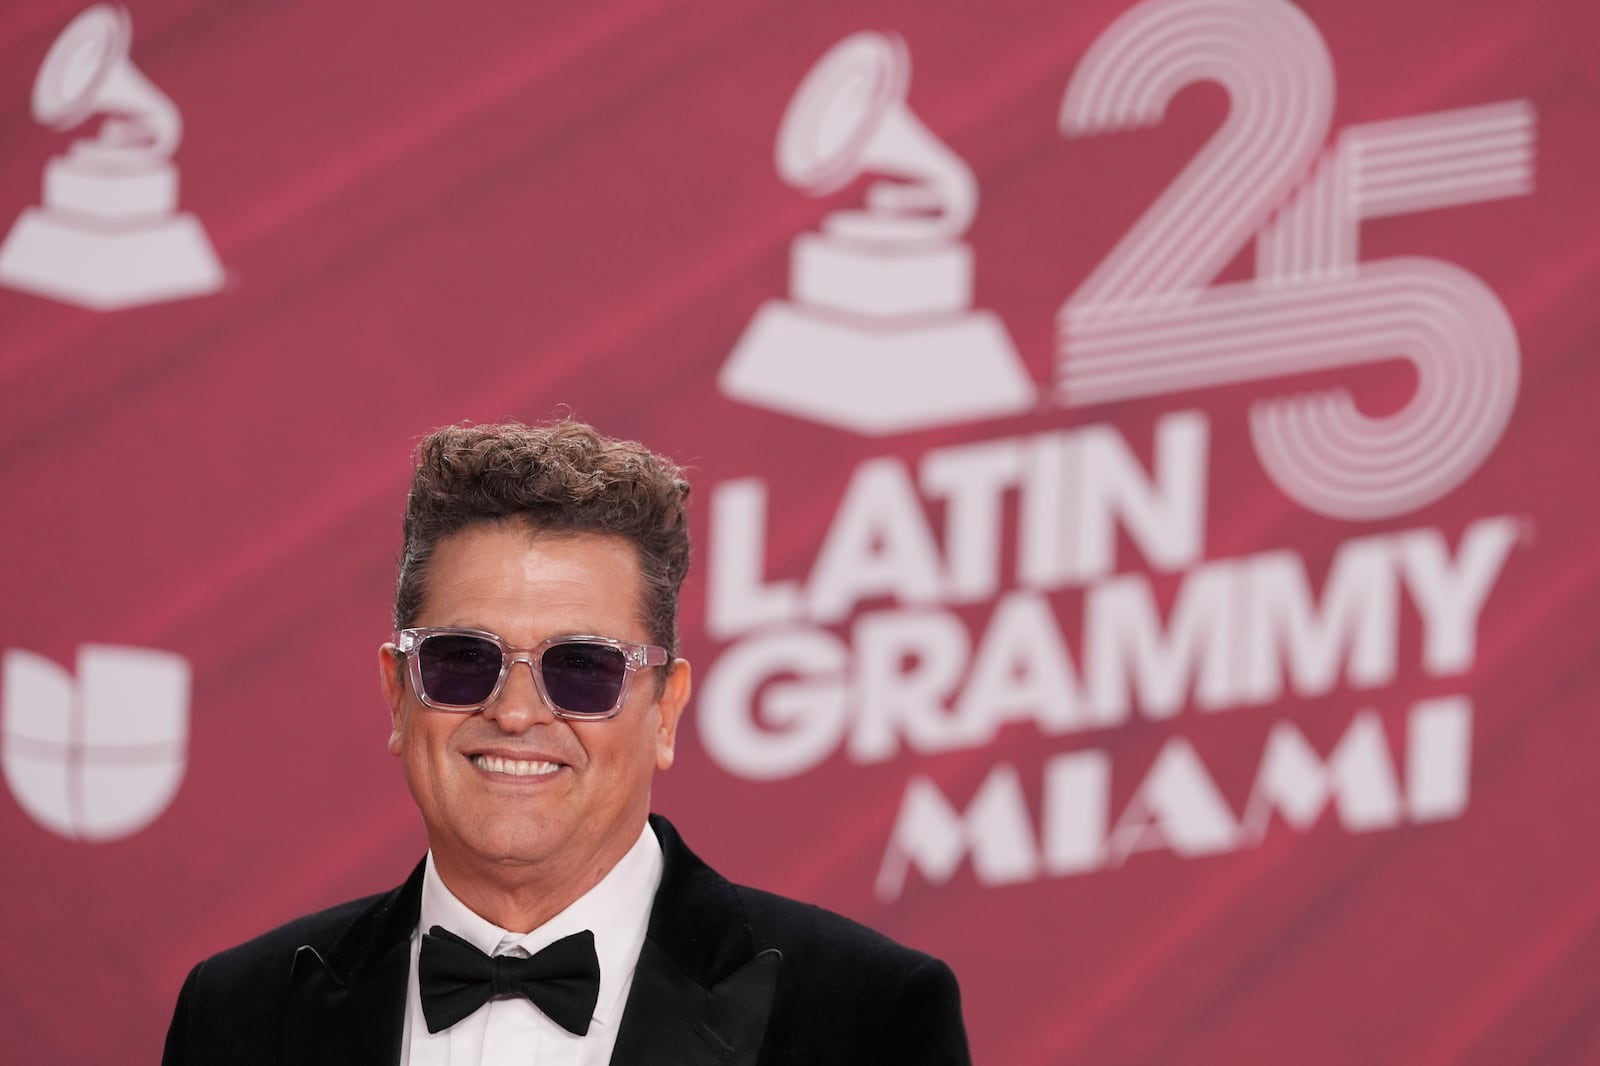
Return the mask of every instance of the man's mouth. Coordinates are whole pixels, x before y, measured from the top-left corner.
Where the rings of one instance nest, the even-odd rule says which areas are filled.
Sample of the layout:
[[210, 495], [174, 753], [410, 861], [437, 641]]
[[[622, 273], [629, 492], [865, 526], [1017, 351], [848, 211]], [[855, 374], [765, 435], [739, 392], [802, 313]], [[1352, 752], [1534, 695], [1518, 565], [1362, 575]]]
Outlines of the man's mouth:
[[553, 773], [561, 769], [561, 764], [555, 762], [514, 760], [492, 755], [479, 754], [471, 757], [471, 762], [480, 769], [490, 772], [515, 776], [540, 776]]

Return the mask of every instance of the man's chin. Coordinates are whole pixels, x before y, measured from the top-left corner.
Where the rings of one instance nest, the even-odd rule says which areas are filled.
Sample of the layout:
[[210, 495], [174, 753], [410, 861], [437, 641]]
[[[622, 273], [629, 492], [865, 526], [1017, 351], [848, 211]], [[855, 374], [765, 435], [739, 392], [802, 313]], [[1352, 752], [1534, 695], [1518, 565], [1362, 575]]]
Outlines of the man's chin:
[[498, 869], [537, 866], [548, 862], [560, 853], [565, 835], [555, 826], [526, 810], [515, 812], [491, 812], [464, 820], [466, 831], [435, 831], [430, 827], [429, 840], [436, 862], [469, 874], [475, 871], [491, 874]]

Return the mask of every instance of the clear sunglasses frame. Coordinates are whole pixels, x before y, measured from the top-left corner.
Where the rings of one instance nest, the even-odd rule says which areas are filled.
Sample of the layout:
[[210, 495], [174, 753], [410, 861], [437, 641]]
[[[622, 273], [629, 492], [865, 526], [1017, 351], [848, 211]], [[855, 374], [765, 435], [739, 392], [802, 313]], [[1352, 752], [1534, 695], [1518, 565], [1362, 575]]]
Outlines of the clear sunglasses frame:
[[[554, 715], [570, 720], [597, 721], [615, 717], [627, 699], [634, 675], [638, 670], [668, 664], [671, 658], [665, 648], [621, 639], [592, 635], [573, 635], [553, 636], [529, 648], [515, 648], [494, 632], [458, 627], [421, 627], [396, 631], [392, 638], [396, 651], [407, 658], [409, 675], [413, 690], [423, 704], [440, 711], [467, 714], [483, 711], [500, 695], [513, 664], [520, 662], [528, 665], [541, 699]], [[492, 690], [482, 702], [474, 705], [458, 705], [436, 702], [427, 695], [421, 676], [420, 656], [414, 653], [426, 639], [433, 636], [461, 636], [481, 638], [496, 645], [501, 653], [501, 668]], [[565, 644], [599, 645], [622, 651], [624, 659], [624, 674], [616, 701], [609, 710], [602, 712], [578, 712], [561, 708], [551, 699], [545, 684], [540, 659], [550, 648]]]

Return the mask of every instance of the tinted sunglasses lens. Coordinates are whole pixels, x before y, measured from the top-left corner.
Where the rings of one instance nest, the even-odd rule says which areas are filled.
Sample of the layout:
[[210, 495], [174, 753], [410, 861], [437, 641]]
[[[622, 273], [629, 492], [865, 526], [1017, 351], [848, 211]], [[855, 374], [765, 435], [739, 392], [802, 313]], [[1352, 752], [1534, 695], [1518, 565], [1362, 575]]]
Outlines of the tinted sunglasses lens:
[[554, 644], [544, 652], [540, 664], [544, 687], [552, 703], [561, 710], [579, 715], [608, 715], [616, 708], [627, 673], [627, 661], [623, 652], [611, 646], [578, 642]]
[[493, 690], [500, 674], [502, 659], [500, 648], [494, 643], [481, 637], [451, 634], [426, 636], [416, 649], [423, 692], [432, 703], [461, 707], [477, 706], [485, 702]]

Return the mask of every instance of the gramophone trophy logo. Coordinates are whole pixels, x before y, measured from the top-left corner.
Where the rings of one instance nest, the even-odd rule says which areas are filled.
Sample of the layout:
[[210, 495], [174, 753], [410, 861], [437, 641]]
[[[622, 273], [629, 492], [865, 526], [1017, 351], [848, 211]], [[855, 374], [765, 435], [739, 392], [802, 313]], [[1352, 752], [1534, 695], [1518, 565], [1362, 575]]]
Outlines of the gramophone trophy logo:
[[104, 115], [97, 134], [76, 140], [66, 152], [45, 164], [42, 207], [26, 208], [0, 248], [0, 285], [102, 311], [215, 292], [224, 282], [224, 272], [199, 221], [178, 209], [178, 173], [171, 160], [182, 134], [181, 116], [172, 101], [142, 75], [128, 58], [132, 23], [125, 10], [99, 3], [80, 14], [52, 45], [35, 82], [31, 110], [37, 122], [67, 130]]
[[1000, 319], [991, 312], [972, 310], [973, 255], [960, 238], [972, 221], [979, 197], [971, 169], [918, 120], [906, 104], [910, 64], [906, 47], [897, 37], [864, 31], [839, 42], [807, 75], [783, 118], [777, 144], [776, 165], [783, 180], [816, 196], [836, 191], [862, 174], [887, 175], [867, 188], [865, 210], [842, 210], [825, 218], [821, 234], [801, 234], [792, 245], [791, 301], [771, 301], [758, 311], [719, 376], [722, 391], [743, 401], [864, 433], [887, 434], [1014, 413], [1033, 406], [1035, 390]]

